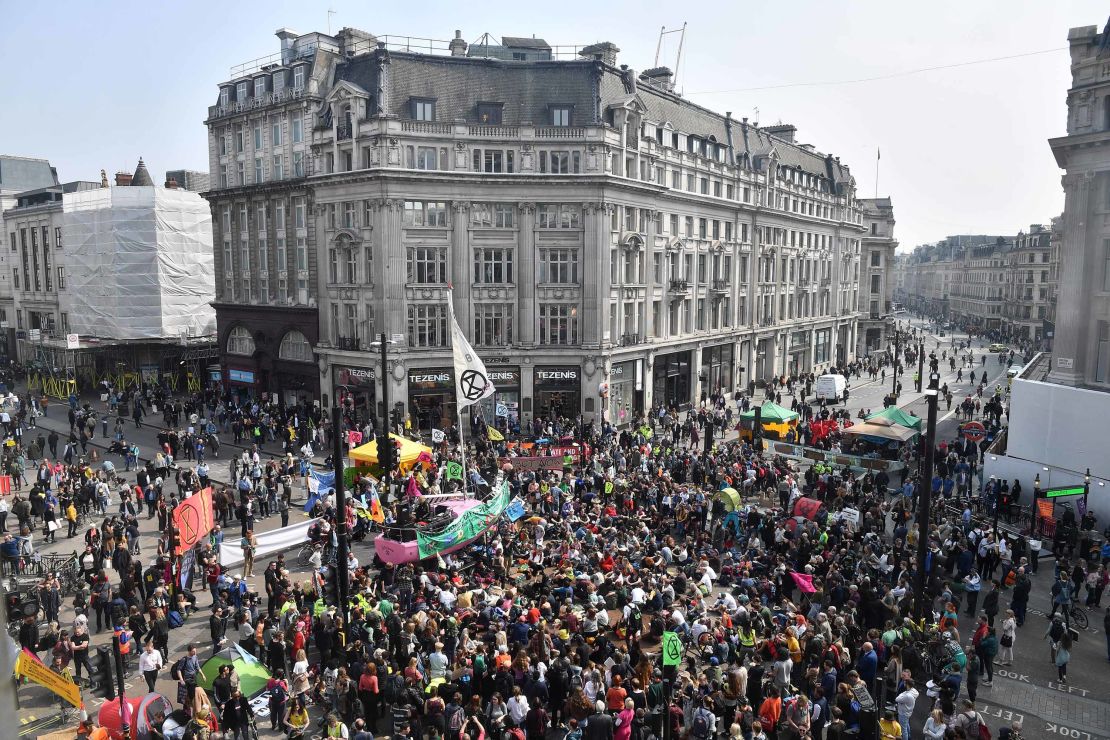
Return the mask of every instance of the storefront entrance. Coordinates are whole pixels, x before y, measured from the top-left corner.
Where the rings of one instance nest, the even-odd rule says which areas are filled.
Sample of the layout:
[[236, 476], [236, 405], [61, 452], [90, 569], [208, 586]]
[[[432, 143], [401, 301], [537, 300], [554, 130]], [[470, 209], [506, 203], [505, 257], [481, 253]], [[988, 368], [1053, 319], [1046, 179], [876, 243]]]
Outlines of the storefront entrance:
[[703, 380], [702, 391], [704, 396], [708, 397], [721, 393], [728, 393], [732, 391], [734, 386], [734, 344], [729, 344], [706, 347], [702, 349], [700, 376]]
[[575, 420], [581, 411], [581, 372], [579, 366], [544, 366], [535, 368], [533, 380], [533, 393], [534, 399], [533, 414], [537, 417], [561, 417]]
[[489, 378], [496, 388], [493, 395], [479, 402], [478, 406], [484, 422], [503, 432], [515, 429], [519, 427], [521, 371], [518, 365], [514, 367], [487, 367]]
[[633, 423], [642, 415], [644, 403], [643, 382], [640, 360], [631, 360], [612, 364], [610, 372], [607, 418], [611, 424], [618, 427], [627, 426]]
[[409, 414], [415, 428], [422, 432], [429, 432], [433, 429], [444, 430], [457, 423], [457, 416], [453, 370], [448, 368], [410, 370], [408, 378]]
[[352, 399], [355, 418], [360, 422], [364, 422], [374, 417], [377, 428], [377, 415], [375, 411], [376, 389], [376, 375], [374, 369], [361, 367], [347, 366], [333, 367], [333, 379], [336, 402], [342, 403], [348, 398]]
[[653, 398], [655, 404], [683, 409], [690, 405], [692, 388], [691, 379], [691, 351], [656, 356], [653, 371]]

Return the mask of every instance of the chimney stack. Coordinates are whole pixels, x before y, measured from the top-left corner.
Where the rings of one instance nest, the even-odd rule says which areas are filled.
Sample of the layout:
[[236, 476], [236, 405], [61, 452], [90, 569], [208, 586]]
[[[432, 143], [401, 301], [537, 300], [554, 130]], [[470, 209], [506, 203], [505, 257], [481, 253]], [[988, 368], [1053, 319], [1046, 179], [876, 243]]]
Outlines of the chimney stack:
[[790, 143], [794, 143], [797, 131], [796, 127], [790, 124], [776, 124], [778, 125], [764, 127], [764, 131], [776, 137], [784, 140]]
[[284, 27], [277, 30], [275, 34], [280, 41], [281, 60], [283, 64], [289, 64], [293, 59], [293, 51], [294, 43], [298, 35], [298, 33], [292, 29]]
[[610, 66], [616, 66], [617, 56], [620, 50], [614, 43], [605, 41], [583, 47], [578, 53], [583, 59], [592, 59], [600, 61]]
[[116, 186], [130, 186], [133, 178], [132, 174], [121, 171], [116, 173], [115, 178], [115, 182]]
[[461, 30], [455, 30], [455, 37], [449, 43], [450, 52], [452, 56], [465, 56], [468, 45], [462, 37]]

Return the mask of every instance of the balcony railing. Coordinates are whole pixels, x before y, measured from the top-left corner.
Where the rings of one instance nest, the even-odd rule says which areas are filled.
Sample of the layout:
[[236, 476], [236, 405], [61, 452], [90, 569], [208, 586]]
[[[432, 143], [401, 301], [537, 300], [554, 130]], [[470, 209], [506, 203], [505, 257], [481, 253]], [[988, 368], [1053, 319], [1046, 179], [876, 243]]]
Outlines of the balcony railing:
[[358, 337], [338, 337], [336, 341], [336, 348], [340, 350], [357, 351], [360, 349], [360, 341]]
[[823, 287], [829, 287], [831, 284], [831, 277], [822, 277], [819, 284]]
[[646, 340], [643, 335], [636, 333], [626, 333], [621, 335], [620, 340], [620, 346], [634, 346], [642, 343]]
[[348, 140], [352, 137], [352, 125], [345, 123], [337, 125], [336, 132], [337, 130], [337, 140], [341, 141]]
[[731, 281], [724, 279], [713, 279], [710, 286], [712, 291], [720, 293], [725, 293], [729, 292], [731, 285]]
[[759, 324], [761, 326], [771, 326], [775, 324], [775, 319], [769, 316], [765, 316], [760, 319]]
[[683, 280], [673, 279], [669, 281], [669, 288], [672, 293], [689, 293], [689, 281]]

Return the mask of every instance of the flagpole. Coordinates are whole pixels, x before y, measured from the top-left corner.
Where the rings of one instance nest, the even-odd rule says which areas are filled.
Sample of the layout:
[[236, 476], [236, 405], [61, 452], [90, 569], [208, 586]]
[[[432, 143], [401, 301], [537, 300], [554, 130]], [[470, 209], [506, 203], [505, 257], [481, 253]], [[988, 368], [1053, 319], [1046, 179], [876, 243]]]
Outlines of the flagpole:
[[[464, 424], [462, 417], [462, 411], [463, 407], [459, 398], [457, 385], [458, 380], [456, 377], [456, 413], [460, 442], [459, 451], [460, 459], [463, 469], [463, 479], [462, 481], [464, 498], [468, 498], [467, 486], [468, 478], [468, 471], [466, 466]], [[450, 286], [448, 290], [449, 296], [449, 310], [450, 318], [453, 327], [457, 325], [453, 304], [453, 290]], [[456, 374], [459, 369], [455, 368]]]
[[875, 184], [875, 197], [877, 200], [879, 191], [878, 187], [879, 181], [879, 165], [881, 157], [881, 150], [877, 147], [876, 165]]

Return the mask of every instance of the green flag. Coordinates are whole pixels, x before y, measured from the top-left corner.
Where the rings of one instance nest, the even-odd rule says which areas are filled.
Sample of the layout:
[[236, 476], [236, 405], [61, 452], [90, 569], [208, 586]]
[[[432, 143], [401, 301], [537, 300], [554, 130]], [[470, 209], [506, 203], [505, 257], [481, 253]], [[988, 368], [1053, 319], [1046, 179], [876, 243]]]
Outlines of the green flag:
[[664, 666], [676, 666], [681, 663], [682, 651], [682, 647], [680, 639], [677, 633], [669, 631], [663, 633], [663, 641], [662, 654]]
[[611, 494], [614, 489], [614, 485], [612, 481], [606, 481], [604, 485], [604, 490], [606, 494]]
[[449, 461], [446, 466], [445, 476], [447, 480], [454, 480], [463, 481], [463, 467], [459, 462]]

